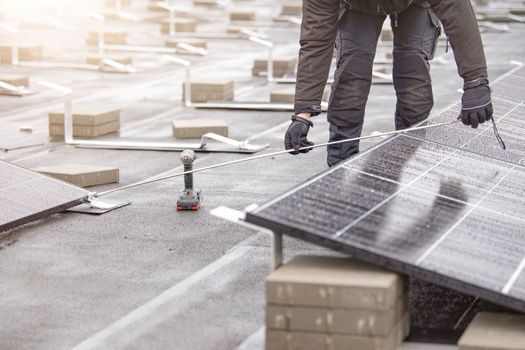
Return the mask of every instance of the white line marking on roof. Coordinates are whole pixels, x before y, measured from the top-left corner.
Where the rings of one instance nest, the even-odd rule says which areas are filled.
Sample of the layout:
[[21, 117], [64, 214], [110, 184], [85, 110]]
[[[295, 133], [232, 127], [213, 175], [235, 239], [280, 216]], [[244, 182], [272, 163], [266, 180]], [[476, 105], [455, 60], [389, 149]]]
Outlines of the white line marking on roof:
[[108, 348], [104, 346], [110, 337], [135, 323], [139, 323], [145, 318], [161, 309], [166, 303], [190, 291], [192, 287], [199, 282], [211, 276], [221, 269], [228, 265], [248, 252], [252, 247], [240, 247], [228, 253], [202, 269], [163, 292], [155, 298], [130, 312], [125, 316], [82, 342], [73, 348], [75, 350], [83, 350], [101, 348]]

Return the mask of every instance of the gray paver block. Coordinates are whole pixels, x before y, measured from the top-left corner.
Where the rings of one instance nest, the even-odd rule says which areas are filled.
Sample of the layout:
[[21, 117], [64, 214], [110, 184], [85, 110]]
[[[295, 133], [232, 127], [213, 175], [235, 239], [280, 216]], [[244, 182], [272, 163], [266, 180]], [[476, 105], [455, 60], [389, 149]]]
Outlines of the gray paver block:
[[[190, 84], [191, 86], [191, 102], [224, 101], [234, 100], [234, 84], [233, 80], [223, 79], [203, 79], [201, 80], [192, 80]], [[182, 83], [183, 99], [185, 98], [185, 85]]]
[[256, 12], [252, 10], [233, 10], [235, 11], [231, 11], [229, 16], [231, 21], [254, 21], [256, 17]]
[[525, 350], [525, 316], [521, 315], [515, 315], [491, 313], [478, 313], [458, 342], [459, 350]]
[[[73, 135], [77, 137], [97, 137], [119, 131], [120, 127], [120, 109], [111, 108], [100, 106], [89, 106], [77, 106], [73, 107]], [[54, 111], [49, 113], [49, 136], [55, 138], [64, 136], [64, 111]]]
[[[189, 18], [175, 18], [174, 21], [175, 27], [175, 31], [178, 32], [195, 32], [197, 23], [195, 19]], [[169, 33], [169, 28], [170, 24], [169, 19], [164, 19], [161, 24], [161, 31], [164, 35]]]
[[277, 331], [266, 329], [266, 350], [294, 350], [298, 349], [305, 350], [347, 350], [351, 349], [362, 350], [396, 350], [408, 334], [409, 326], [409, 317], [407, 313], [387, 337], [372, 337], [349, 335], [331, 335], [320, 333], [311, 333], [289, 332]]
[[[121, 120], [120, 119], [120, 109], [110, 108], [99, 106], [91, 106], [88, 105], [84, 106], [74, 106], [72, 111], [73, 117], [73, 124], [78, 125], [93, 126], [100, 125]], [[64, 124], [64, 111], [53, 111], [49, 113], [49, 124]]]
[[[107, 45], [125, 45], [127, 40], [127, 32], [123, 31], [115, 30], [104, 30], [104, 43]], [[91, 46], [97, 46], [99, 42], [99, 31], [93, 31], [88, 34], [86, 41], [86, 45]]]
[[288, 307], [268, 305], [266, 309], [266, 324], [269, 329], [286, 331], [311, 332], [333, 334], [342, 334], [372, 336], [386, 336], [391, 333], [395, 326], [407, 311], [408, 305], [408, 296], [401, 297], [392, 309], [384, 311], [351, 309], [336, 309], [304, 307]]
[[395, 303], [406, 293], [406, 280], [401, 275], [346, 258], [306, 256], [297, 256], [275, 271], [267, 278], [266, 287], [268, 304], [295, 306], [341, 308], [351, 308], [381, 310], [388, 310], [394, 307]]
[[302, 2], [296, 1], [292, 2], [285, 2], [282, 7], [282, 15], [301, 15], [302, 13]]
[[198, 138], [202, 137], [205, 133], [215, 133], [224, 136], [228, 137], [228, 124], [224, 120], [218, 119], [201, 119], [199, 120], [177, 120], [173, 121], [172, 125], [173, 135], [177, 138], [183, 139], [188, 138]]
[[[43, 50], [42, 46], [36, 45], [18, 45], [18, 57], [19, 61], [39, 61], [43, 59]], [[8, 64], [12, 64], [12, 46], [0, 46], [0, 55], [1, 59], [0, 63]]]
[[119, 169], [117, 168], [78, 164], [61, 164], [59, 165], [54, 165], [42, 167], [34, 169], [36, 171], [49, 176], [68, 182], [81, 187], [86, 187], [112, 183], [119, 182]]

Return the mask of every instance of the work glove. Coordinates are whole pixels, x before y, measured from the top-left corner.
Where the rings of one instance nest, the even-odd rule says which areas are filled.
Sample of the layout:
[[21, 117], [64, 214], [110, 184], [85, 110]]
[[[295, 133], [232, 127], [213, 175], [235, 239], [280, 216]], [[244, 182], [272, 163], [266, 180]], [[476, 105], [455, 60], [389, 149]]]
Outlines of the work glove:
[[491, 91], [489, 85], [488, 79], [482, 78], [472, 82], [466, 82], [463, 89], [464, 91], [462, 99], [462, 109], [460, 117], [462, 121], [465, 125], [469, 125], [476, 129], [478, 125], [490, 120], [493, 114], [493, 108], [491, 98]]
[[293, 115], [291, 120], [293, 120], [289, 127], [285, 135], [284, 145], [286, 150], [293, 149], [295, 150], [288, 153], [295, 155], [302, 153], [308, 153], [311, 149], [302, 150], [298, 151], [298, 149], [304, 147], [313, 146], [315, 143], [308, 141], [307, 137], [310, 127], [313, 127], [313, 123], [311, 121], [299, 116]]

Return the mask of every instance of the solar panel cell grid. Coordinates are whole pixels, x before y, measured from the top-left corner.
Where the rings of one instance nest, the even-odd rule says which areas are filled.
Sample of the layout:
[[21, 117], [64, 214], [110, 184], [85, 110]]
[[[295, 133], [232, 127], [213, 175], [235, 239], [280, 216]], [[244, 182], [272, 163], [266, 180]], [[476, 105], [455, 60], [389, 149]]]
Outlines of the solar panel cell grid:
[[[294, 189], [248, 214], [247, 221], [351, 254], [364, 260], [414, 275], [440, 285], [478, 296], [525, 312], [525, 150], [524, 107], [525, 91], [510, 88], [523, 81], [525, 67], [494, 84], [503, 98], [495, 96], [494, 102], [500, 133], [509, 147], [505, 152], [496, 141], [490, 123], [474, 130], [460, 124], [410, 133], [406, 136], [398, 136]], [[452, 120], [457, 117], [457, 105], [433, 117], [429, 123]]]

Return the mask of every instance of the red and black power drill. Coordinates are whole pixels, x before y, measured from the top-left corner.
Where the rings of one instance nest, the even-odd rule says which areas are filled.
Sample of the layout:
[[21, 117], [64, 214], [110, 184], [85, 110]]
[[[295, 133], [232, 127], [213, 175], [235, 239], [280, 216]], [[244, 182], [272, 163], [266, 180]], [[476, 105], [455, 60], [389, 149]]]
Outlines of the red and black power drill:
[[[180, 193], [179, 197], [177, 201], [177, 211], [186, 211], [184, 210], [196, 211], [200, 209], [202, 198], [201, 191], [193, 188], [193, 173], [189, 173], [184, 175], [184, 180], [185, 188]], [[180, 157], [182, 162], [184, 166], [184, 171], [189, 172], [193, 170], [193, 163], [196, 158], [196, 156], [194, 152], [190, 150], [186, 150], [181, 153]]]

